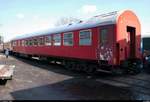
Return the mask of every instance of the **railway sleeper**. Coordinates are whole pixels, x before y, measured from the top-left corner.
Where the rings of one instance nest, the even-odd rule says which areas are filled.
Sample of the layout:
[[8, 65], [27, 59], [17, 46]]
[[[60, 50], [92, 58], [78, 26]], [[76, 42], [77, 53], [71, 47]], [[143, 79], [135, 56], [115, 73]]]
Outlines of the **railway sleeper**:
[[94, 74], [96, 72], [98, 67], [95, 65], [91, 64], [87, 66], [87, 71], [86, 69], [87, 74]]

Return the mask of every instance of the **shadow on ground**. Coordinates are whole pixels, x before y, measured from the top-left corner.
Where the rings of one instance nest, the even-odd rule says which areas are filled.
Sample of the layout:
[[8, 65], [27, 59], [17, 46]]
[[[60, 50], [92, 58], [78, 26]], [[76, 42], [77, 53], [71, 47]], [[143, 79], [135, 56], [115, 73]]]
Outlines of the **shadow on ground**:
[[[37, 66], [34, 68], [40, 68], [60, 74], [69, 75], [67, 76], [72, 76], [73, 78], [67, 80], [56, 82], [58, 83], [49, 84], [32, 88], [11, 92], [12, 97], [16, 100], [128, 100], [133, 99], [133, 100], [142, 98], [140, 97], [142, 96], [138, 97], [138, 96], [135, 92], [134, 94], [130, 86], [123, 87], [121, 86], [117, 86], [109, 84], [105, 84], [99, 81], [96, 81], [96, 79], [101, 78], [119, 77], [108, 73], [98, 72], [96, 74], [89, 78], [89, 75], [85, 74], [84, 72], [70, 71], [69, 71], [60, 65], [55, 64], [51, 64], [45, 61], [41, 61], [33, 59], [27, 59], [15, 57], [17, 59], [25, 63], [29, 64], [33, 66]], [[144, 99], [143, 96], [142, 99]]]
[[89, 79], [76, 78], [72, 78], [72, 79], [62, 81], [57, 83], [51, 84], [46, 85], [32, 88], [23, 90], [15, 91], [16, 92], [11, 92], [11, 94], [15, 100], [125, 100], [132, 99], [132, 93], [126, 88], [117, 87], [105, 84]]
[[[84, 72], [74, 71], [69, 71], [69, 70], [64, 68], [64, 66], [58, 64], [50, 63], [49, 62], [40, 60], [32, 59], [25, 58], [12, 56], [13, 57], [14, 57], [19, 60], [23, 62], [31, 65], [37, 67], [35, 68], [40, 68], [50, 71], [57, 73], [66, 75], [76, 77], [85, 77], [90, 76]], [[93, 79], [95, 77], [99, 77], [97, 76], [102, 77], [116, 77], [116, 75], [113, 75], [109, 73], [99, 72], [96, 73], [92, 75]]]

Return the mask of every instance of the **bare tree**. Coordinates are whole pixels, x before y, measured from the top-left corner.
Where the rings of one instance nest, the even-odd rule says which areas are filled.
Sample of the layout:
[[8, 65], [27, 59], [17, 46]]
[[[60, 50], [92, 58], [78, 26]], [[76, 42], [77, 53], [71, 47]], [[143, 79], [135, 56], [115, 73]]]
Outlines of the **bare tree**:
[[81, 20], [77, 18], [71, 17], [63, 17], [59, 19], [55, 24], [55, 26], [58, 26], [72, 23], [76, 22], [80, 22]]

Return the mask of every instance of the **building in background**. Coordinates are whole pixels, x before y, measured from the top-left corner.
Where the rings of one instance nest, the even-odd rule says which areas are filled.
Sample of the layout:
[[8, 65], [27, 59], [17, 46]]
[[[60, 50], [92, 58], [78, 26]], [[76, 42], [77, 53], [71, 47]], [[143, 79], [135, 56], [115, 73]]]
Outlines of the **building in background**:
[[143, 37], [142, 40], [142, 49], [144, 56], [149, 56], [150, 54], [150, 37]]

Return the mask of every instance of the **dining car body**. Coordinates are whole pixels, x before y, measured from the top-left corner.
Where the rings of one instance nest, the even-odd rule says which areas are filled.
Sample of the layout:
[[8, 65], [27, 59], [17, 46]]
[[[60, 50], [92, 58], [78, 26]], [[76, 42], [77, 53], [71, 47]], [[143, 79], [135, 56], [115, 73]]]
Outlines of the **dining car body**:
[[139, 72], [142, 67], [142, 56], [140, 43], [141, 41], [141, 30], [140, 23], [136, 15], [132, 11], [129, 10], [117, 11], [104, 14], [95, 16], [85, 21], [76, 22], [54, 28], [32, 33], [22, 35], [14, 38], [11, 42], [13, 48], [12, 50], [14, 54], [22, 56], [44, 58], [50, 61], [54, 60], [59, 61], [68, 69], [84, 71], [89, 72], [93, 72], [97, 70], [114, 71], [119, 71], [123, 69], [133, 69], [129, 70], [135, 73]]

